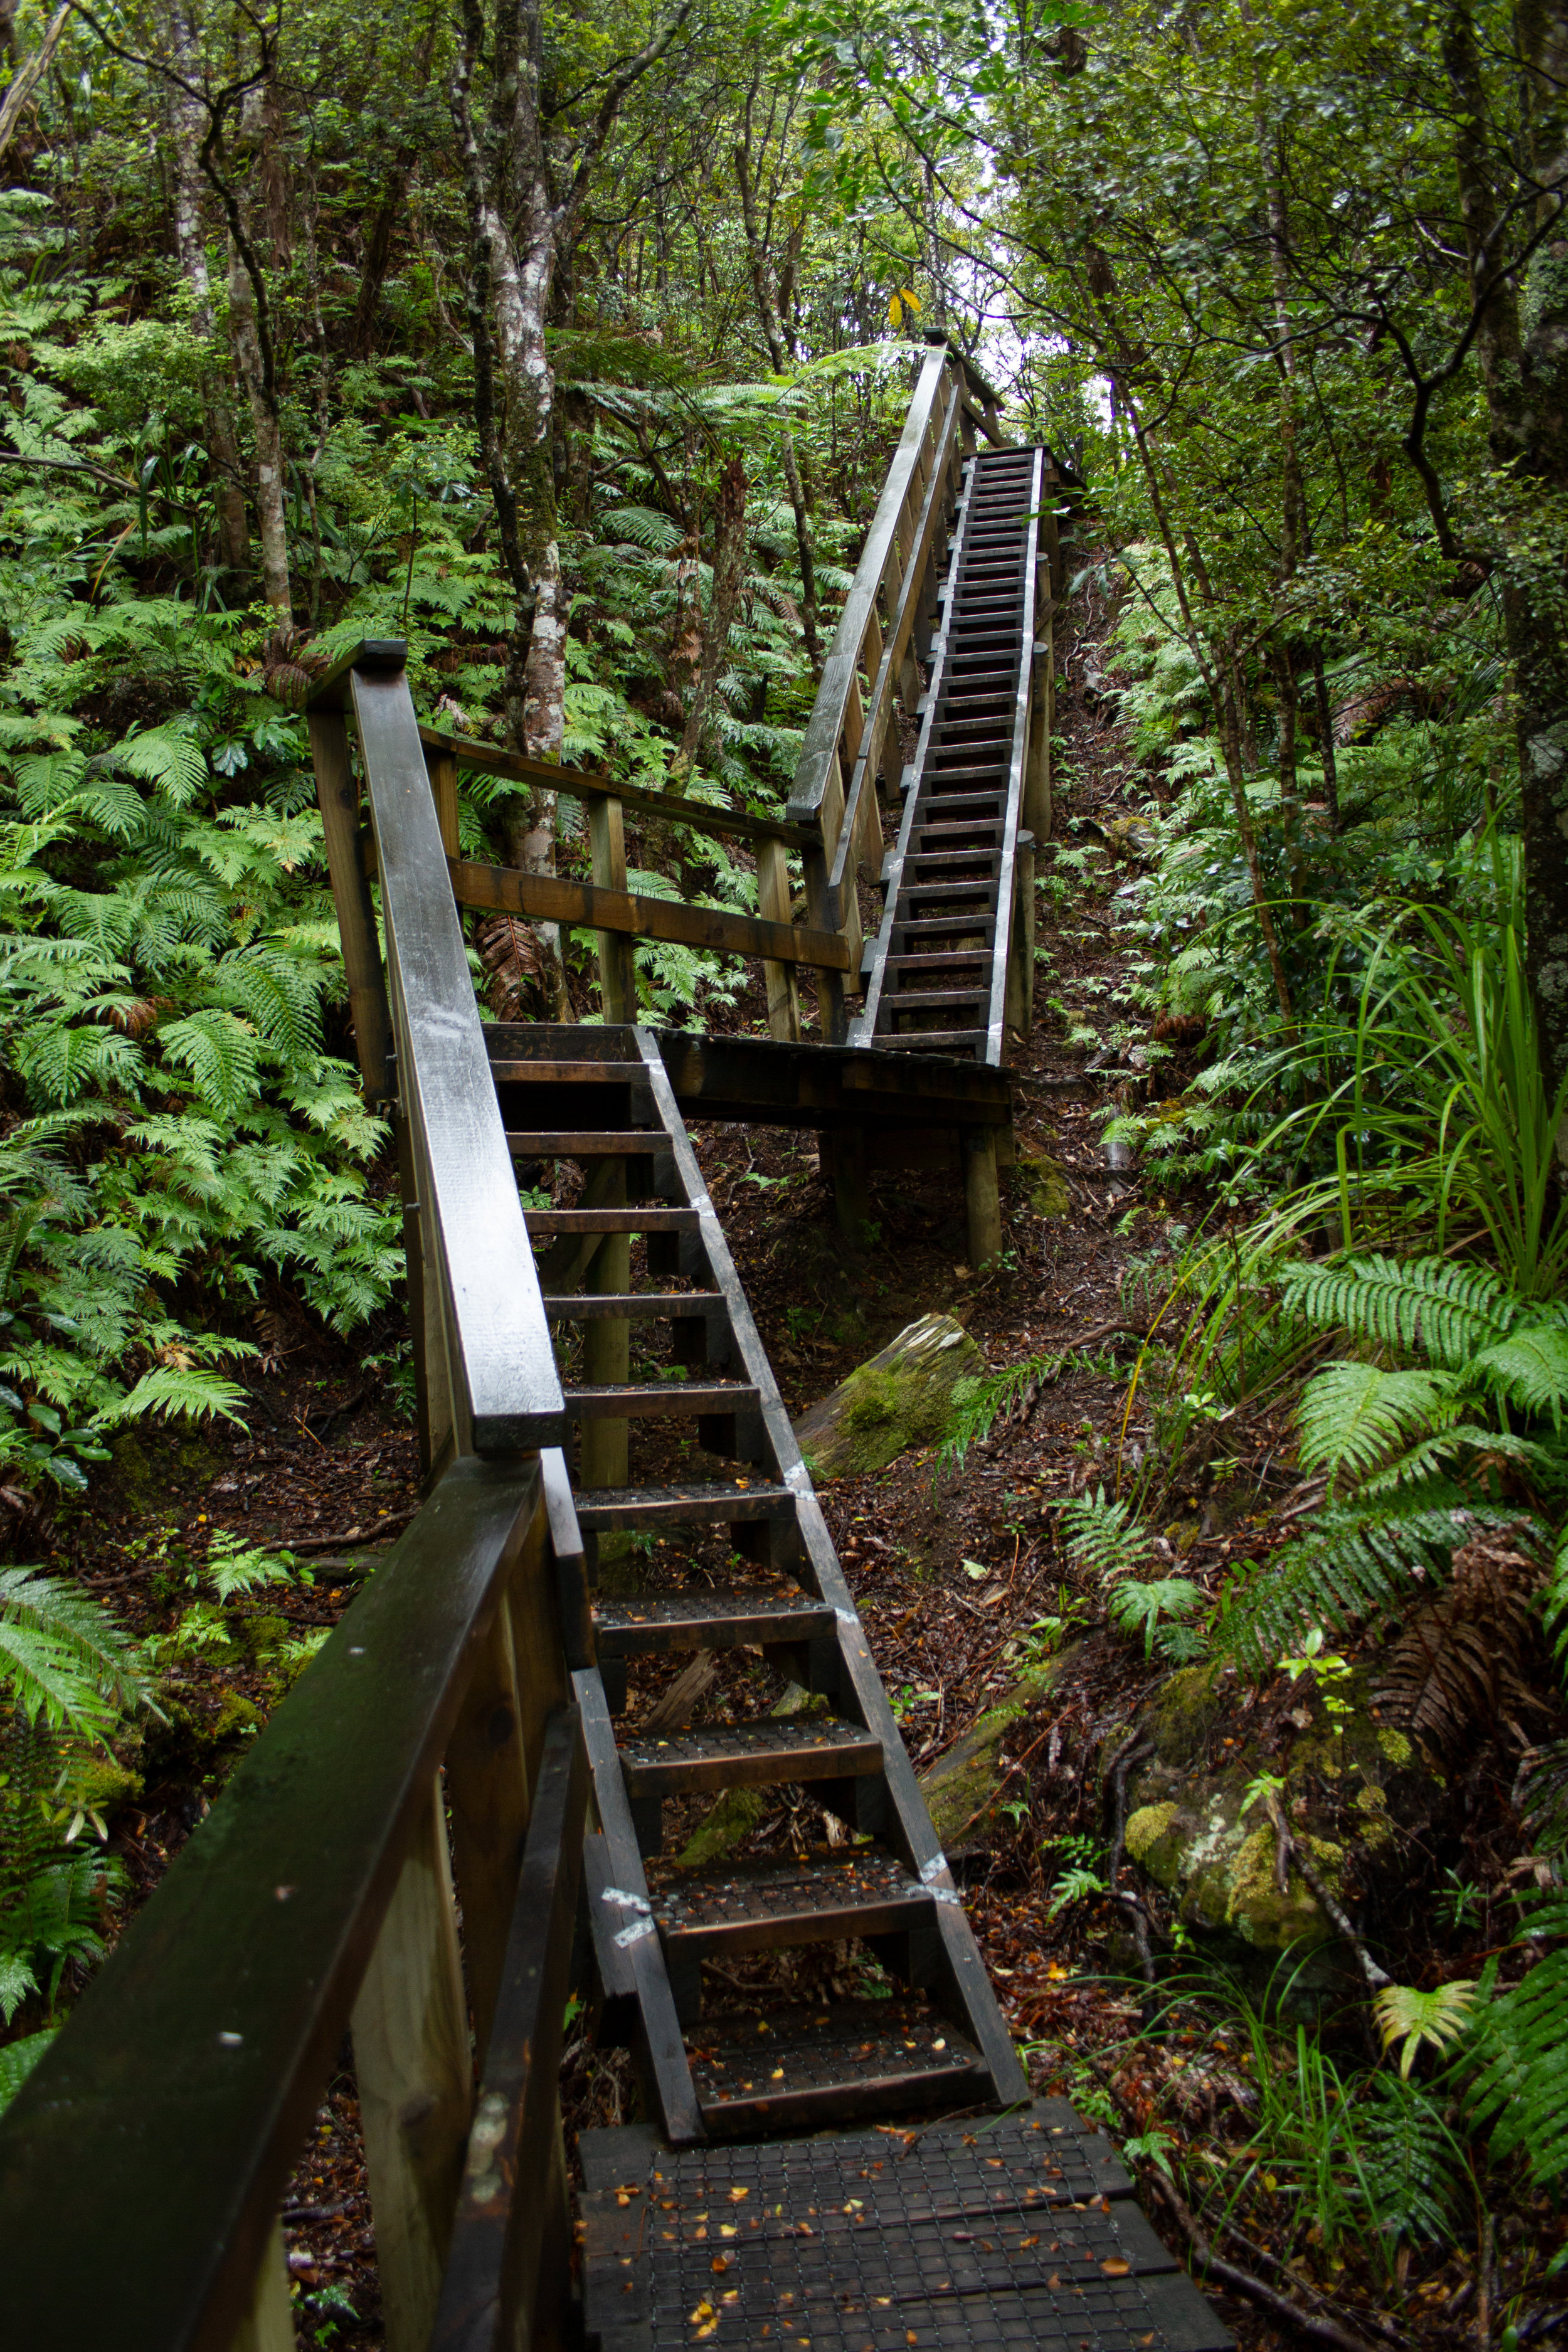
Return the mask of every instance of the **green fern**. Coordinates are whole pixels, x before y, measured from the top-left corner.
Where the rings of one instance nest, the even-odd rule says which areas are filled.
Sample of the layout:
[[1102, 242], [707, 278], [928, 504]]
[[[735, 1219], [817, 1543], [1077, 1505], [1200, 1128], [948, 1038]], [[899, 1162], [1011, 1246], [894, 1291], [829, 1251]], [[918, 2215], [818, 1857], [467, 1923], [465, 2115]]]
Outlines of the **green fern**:
[[52, 2043], [60, 2029], [52, 2026], [0, 2048], [0, 2114], [4, 2113]]
[[1436, 1256], [1399, 1260], [1371, 1255], [1331, 1264], [1285, 1265], [1278, 1276], [1286, 1304], [1315, 1330], [1342, 1329], [1354, 1339], [1376, 1341], [1408, 1353], [1422, 1353], [1443, 1370], [1461, 1370], [1479, 1349], [1507, 1336], [1527, 1309], [1497, 1276], [1483, 1269]]
[[113, 1625], [98, 1603], [68, 1583], [26, 1568], [0, 1569], [0, 1694], [29, 1725], [37, 1721], [83, 1738], [101, 1739], [126, 1711], [151, 1700], [151, 1690], [141, 1670], [134, 1644]]
[[1383, 1465], [1397, 1444], [1431, 1430], [1456, 1412], [1447, 1383], [1429, 1372], [1414, 1370], [1385, 1371], [1365, 1362], [1345, 1361], [1328, 1365], [1307, 1384], [1299, 1404], [1300, 1457], [1303, 1469], [1324, 1472], [1331, 1495], [1344, 1471], [1355, 1481]]
[[1151, 1549], [1148, 1537], [1134, 1519], [1131, 1503], [1126, 1500], [1108, 1500], [1102, 1485], [1092, 1498], [1087, 1496], [1066, 1500], [1057, 1507], [1063, 1523], [1070, 1559], [1101, 1580], [1135, 1576], [1148, 1560]]
[[[1476, 2071], [1464, 2094], [1467, 2117], [1473, 2129], [1489, 2132], [1489, 2154], [1495, 2164], [1521, 2152], [1537, 2184], [1548, 2186], [1568, 2174], [1568, 2105], [1563, 2098], [1563, 2065], [1568, 2053], [1568, 1942], [1556, 1940], [1518, 1985], [1492, 1998], [1479, 2022], [1475, 2038]], [[1560, 1903], [1542, 1905], [1527, 1918], [1521, 1940], [1537, 1944], [1568, 1937], [1568, 1907]], [[1498, 1966], [1489, 1962], [1482, 1990], [1489, 1990]]]

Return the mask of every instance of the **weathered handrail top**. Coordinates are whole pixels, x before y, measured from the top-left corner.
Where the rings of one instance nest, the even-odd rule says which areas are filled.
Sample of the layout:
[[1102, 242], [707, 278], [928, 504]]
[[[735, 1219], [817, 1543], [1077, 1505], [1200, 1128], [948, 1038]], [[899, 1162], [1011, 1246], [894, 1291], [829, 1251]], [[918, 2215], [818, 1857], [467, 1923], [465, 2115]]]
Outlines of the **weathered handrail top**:
[[[533, 1455], [503, 1465], [466, 1459], [451, 1468], [236, 1770], [203, 1823], [74, 2010], [68, 2025], [0, 2121], [0, 2202], [5, 2213], [5, 2306], [10, 2340], [69, 2352], [230, 2352], [293, 2165], [330, 2074], [396, 1881], [412, 1822], [424, 1807], [462, 1705], [470, 1667], [541, 1507], [541, 1462]], [[61, 2261], [61, 2216], [79, 2210], [85, 2165], [92, 2176], [92, 2235], [87, 2259]]]
[[787, 814], [799, 821], [818, 820], [857, 676], [861, 648], [937, 396], [950, 357], [946, 345], [926, 352], [903, 428], [824, 668], [787, 805]]
[[619, 801], [626, 811], [672, 822], [709, 836], [780, 842], [798, 850], [807, 845], [816, 836], [797, 824], [693, 801], [683, 795], [623, 784], [606, 773], [565, 767], [445, 732], [421, 723], [419, 733], [425, 748], [454, 758], [459, 768], [510, 777], [523, 782], [544, 785], [571, 799]]
[[388, 658], [352, 668], [349, 678], [375, 833], [399, 1056], [398, 1087], [403, 1113], [411, 1122], [422, 1197], [427, 1187], [439, 1242], [436, 1274], [450, 1321], [449, 1377], [458, 1453], [501, 1454], [564, 1442], [566, 1417], [531, 1251], [489, 1069], [463, 934], [447, 877], [446, 857], [406, 675]]
[[963, 371], [968, 388], [978, 396], [985, 407], [1000, 411], [1004, 396], [989, 381], [947, 331], [940, 328], [928, 328], [924, 332], [924, 341], [930, 346], [944, 350]]

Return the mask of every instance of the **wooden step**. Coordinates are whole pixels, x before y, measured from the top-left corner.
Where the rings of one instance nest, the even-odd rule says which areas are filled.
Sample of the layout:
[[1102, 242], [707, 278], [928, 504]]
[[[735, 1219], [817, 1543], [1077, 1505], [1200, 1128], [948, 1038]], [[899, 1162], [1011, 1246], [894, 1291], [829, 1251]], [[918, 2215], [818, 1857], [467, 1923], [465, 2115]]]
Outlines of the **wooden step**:
[[759, 1390], [748, 1383], [673, 1382], [645, 1385], [634, 1383], [563, 1389], [567, 1416], [581, 1421], [729, 1414], [758, 1403]]
[[687, 2046], [703, 2123], [713, 2137], [795, 2130], [854, 2117], [990, 2101], [992, 2080], [977, 2051], [943, 2019], [900, 2003], [838, 2003], [826, 2011], [785, 2011], [733, 2021], [727, 2018], [687, 2034]]
[[646, 1320], [668, 1319], [672, 1321], [700, 1319], [723, 1309], [725, 1303], [722, 1294], [710, 1291], [695, 1291], [688, 1293], [574, 1293], [544, 1296], [543, 1306], [550, 1320], [581, 1321], [603, 1319]]
[[928, 1052], [955, 1052], [967, 1049], [984, 1049], [988, 1040], [988, 1032], [984, 1029], [899, 1033], [878, 1029], [878, 1045], [889, 1049], [913, 1049]]
[[729, 1524], [794, 1518], [797, 1499], [789, 1487], [759, 1480], [723, 1484], [713, 1482], [652, 1488], [580, 1489], [574, 1497], [580, 1528], [585, 1531], [667, 1528], [685, 1524]]
[[884, 1759], [880, 1742], [862, 1727], [823, 1715], [796, 1720], [773, 1718], [734, 1725], [702, 1724], [662, 1738], [640, 1738], [632, 1734], [619, 1743], [619, 1753], [628, 1794], [635, 1798], [838, 1779], [880, 1772]]
[[958, 950], [897, 954], [890, 953], [884, 959], [884, 970], [890, 972], [927, 972], [950, 971], [956, 967], [970, 967], [983, 964], [989, 961], [989, 950], [984, 947], [971, 950]]
[[650, 1874], [650, 1900], [665, 1945], [701, 1957], [889, 1934], [918, 1926], [931, 1916], [932, 1896], [893, 1854], [874, 1847], [743, 1862], [718, 1871], [670, 1869]]
[[552, 1235], [581, 1234], [642, 1234], [695, 1232], [700, 1227], [700, 1213], [695, 1208], [652, 1205], [585, 1209], [525, 1211], [525, 1222], [530, 1234]]
[[641, 1061], [615, 1061], [521, 1058], [510, 1054], [491, 1053], [490, 1070], [498, 1083], [525, 1082], [532, 1084], [595, 1084], [626, 1086], [646, 1080], [648, 1073]]
[[970, 988], [949, 991], [899, 991], [885, 993], [881, 1003], [889, 1016], [900, 1013], [975, 1004], [984, 1001], [989, 993], [989, 982], [982, 982]]
[[674, 1653], [681, 1650], [801, 1643], [837, 1633], [837, 1615], [833, 1607], [805, 1596], [795, 1599], [787, 1594], [731, 1594], [712, 1592], [654, 1599], [595, 1609], [597, 1648], [602, 1655], [618, 1657]]
[[554, 1158], [571, 1159], [628, 1155], [668, 1149], [669, 1139], [663, 1129], [645, 1130], [551, 1129], [547, 1130], [507, 1130], [506, 1139], [512, 1158], [524, 1160]]

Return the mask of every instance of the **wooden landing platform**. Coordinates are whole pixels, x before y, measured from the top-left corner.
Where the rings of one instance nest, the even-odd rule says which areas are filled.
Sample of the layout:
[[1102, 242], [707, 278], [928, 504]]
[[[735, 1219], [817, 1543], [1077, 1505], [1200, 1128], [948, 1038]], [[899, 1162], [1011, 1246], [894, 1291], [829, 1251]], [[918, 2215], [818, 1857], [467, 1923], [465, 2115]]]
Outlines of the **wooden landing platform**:
[[1131, 2183], [1106, 2137], [1088, 2128], [1065, 2101], [1047, 2099], [1005, 2116], [670, 2152], [648, 2126], [583, 2134], [584, 2315], [588, 2352], [682, 2352], [689, 2346], [812, 2347], [812, 2352], [909, 2352], [909, 2347], [1050, 2347], [1052, 2352], [1229, 2352], [1235, 2341], [1132, 2201]]

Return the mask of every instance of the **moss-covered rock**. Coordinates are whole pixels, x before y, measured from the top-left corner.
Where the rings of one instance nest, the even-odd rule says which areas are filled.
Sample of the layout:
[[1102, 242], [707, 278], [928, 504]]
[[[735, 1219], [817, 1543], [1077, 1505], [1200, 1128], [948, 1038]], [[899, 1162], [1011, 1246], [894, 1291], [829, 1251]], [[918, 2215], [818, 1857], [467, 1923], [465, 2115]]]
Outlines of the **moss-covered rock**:
[[929, 1768], [921, 1783], [939, 1841], [945, 1845], [984, 1842], [997, 1828], [997, 1806], [1005, 1769], [1000, 1759], [1001, 1746], [1008, 1729], [1025, 1712], [1046, 1696], [1073, 1653], [1069, 1651], [1031, 1668]]
[[1018, 1159], [1016, 1171], [1016, 1181], [1025, 1193], [1033, 1213], [1043, 1218], [1067, 1217], [1070, 1213], [1071, 1202], [1064, 1169], [1058, 1160], [1046, 1154]]
[[1173, 1675], [1148, 1709], [1142, 1726], [1155, 1753], [1132, 1781], [1125, 1835], [1128, 1855], [1173, 1896], [1187, 1927], [1232, 1937], [1259, 1955], [1309, 1950], [1331, 1941], [1337, 1932], [1295, 1869], [1280, 1889], [1277, 1837], [1260, 1794], [1247, 1795], [1261, 1774], [1284, 1781], [1279, 1793], [1294, 1843], [1307, 1853], [1321, 1880], [1336, 1896], [1353, 1904], [1356, 1866], [1426, 1829], [1441, 1783], [1403, 1735], [1375, 1720], [1366, 1677], [1355, 1674], [1342, 1685], [1342, 1712], [1331, 1711], [1304, 1681], [1291, 1719], [1298, 1731], [1284, 1757], [1241, 1736], [1235, 1678], [1204, 1664]]
[[949, 1432], [954, 1414], [953, 1391], [960, 1381], [982, 1376], [985, 1366], [980, 1349], [952, 1316], [931, 1313], [905, 1328], [889, 1346], [858, 1368], [829, 1396], [809, 1409], [795, 1424], [795, 1434], [814, 1476], [819, 1480], [859, 1474], [886, 1466], [911, 1445], [938, 1444]]

